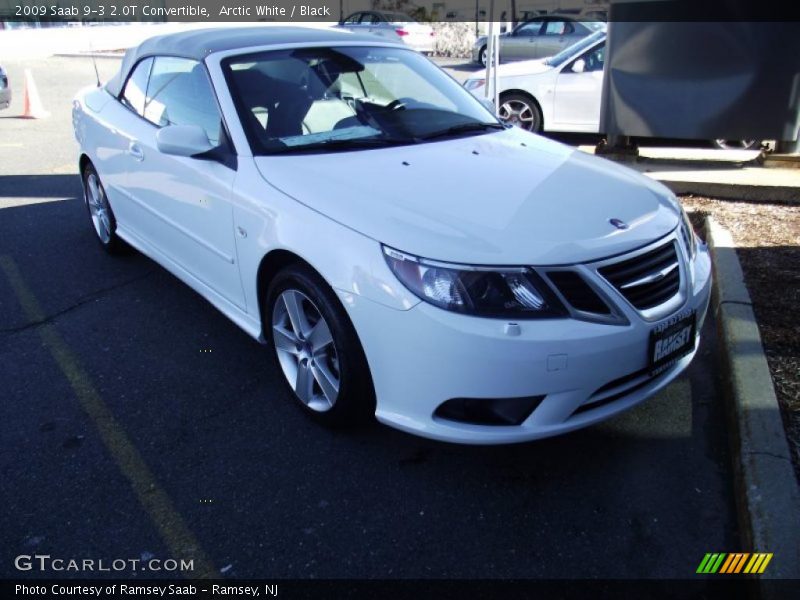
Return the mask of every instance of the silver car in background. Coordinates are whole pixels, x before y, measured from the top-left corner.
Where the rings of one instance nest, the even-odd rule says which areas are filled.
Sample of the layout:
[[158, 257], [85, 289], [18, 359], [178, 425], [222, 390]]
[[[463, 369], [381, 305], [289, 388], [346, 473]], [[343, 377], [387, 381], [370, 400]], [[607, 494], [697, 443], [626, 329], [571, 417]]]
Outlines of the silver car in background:
[[[568, 17], [551, 15], [538, 17], [522, 23], [512, 30], [499, 36], [501, 62], [541, 58], [555, 55], [595, 32], [607, 29], [604, 22], [584, 21]], [[486, 36], [477, 37], [472, 49], [472, 60], [485, 66], [488, 42]]]
[[1, 64], [0, 66], [0, 110], [8, 108], [10, 105], [12, 94], [10, 84], [7, 75]]

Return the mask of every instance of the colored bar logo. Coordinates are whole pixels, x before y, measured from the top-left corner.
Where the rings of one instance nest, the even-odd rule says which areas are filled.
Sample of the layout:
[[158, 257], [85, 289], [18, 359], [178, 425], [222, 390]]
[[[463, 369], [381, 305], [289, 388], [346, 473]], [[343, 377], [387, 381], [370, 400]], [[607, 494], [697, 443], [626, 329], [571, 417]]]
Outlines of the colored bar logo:
[[696, 571], [697, 574], [762, 574], [773, 557], [773, 553], [706, 553]]

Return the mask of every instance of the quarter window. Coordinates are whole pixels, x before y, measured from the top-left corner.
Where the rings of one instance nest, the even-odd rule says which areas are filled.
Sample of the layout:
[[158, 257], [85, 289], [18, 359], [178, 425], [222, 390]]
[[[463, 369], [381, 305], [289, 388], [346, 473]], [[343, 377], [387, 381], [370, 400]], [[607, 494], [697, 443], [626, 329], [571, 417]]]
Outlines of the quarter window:
[[122, 103], [141, 116], [143, 116], [144, 112], [147, 83], [153, 59], [147, 58], [138, 63], [133, 72], [127, 81], [120, 98]]
[[170, 57], [157, 57], [152, 67], [147, 90], [143, 117], [159, 127], [170, 125], [197, 125], [203, 128], [212, 145], [218, 145], [221, 138], [222, 120], [215, 99], [214, 93], [204, 67], [201, 63], [192, 60]]

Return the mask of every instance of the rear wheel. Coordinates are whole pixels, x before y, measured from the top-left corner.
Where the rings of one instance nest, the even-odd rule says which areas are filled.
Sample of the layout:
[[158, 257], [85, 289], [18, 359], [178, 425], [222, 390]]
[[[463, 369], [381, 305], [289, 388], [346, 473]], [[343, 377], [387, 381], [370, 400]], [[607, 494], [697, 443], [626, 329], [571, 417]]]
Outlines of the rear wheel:
[[487, 46], [483, 46], [479, 52], [479, 62], [485, 67], [486, 67], [488, 58], [487, 50]]
[[521, 128], [528, 131], [535, 132], [541, 131], [543, 120], [539, 107], [533, 99], [527, 95], [512, 93], [500, 97], [500, 105], [498, 111], [498, 117], [504, 122]]
[[374, 392], [366, 358], [353, 326], [334, 292], [312, 268], [296, 263], [284, 269], [274, 277], [269, 287], [265, 309], [261, 312], [268, 321], [267, 336], [273, 347], [276, 359], [293, 398], [306, 414], [327, 426], [340, 427], [364, 421], [374, 414]]
[[91, 219], [92, 224], [97, 240], [106, 251], [112, 253], [120, 253], [126, 248], [124, 242], [116, 235], [116, 220], [108, 199], [103, 185], [93, 165], [89, 162], [84, 169], [83, 180], [84, 200]]

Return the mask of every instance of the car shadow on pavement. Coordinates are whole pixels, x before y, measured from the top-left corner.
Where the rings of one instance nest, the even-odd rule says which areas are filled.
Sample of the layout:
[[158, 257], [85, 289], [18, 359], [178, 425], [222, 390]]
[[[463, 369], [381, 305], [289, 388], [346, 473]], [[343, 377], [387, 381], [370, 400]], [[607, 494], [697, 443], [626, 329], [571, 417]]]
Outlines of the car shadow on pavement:
[[73, 198], [82, 196], [81, 183], [78, 174], [37, 174], [35, 175], [0, 175], [0, 198]]

